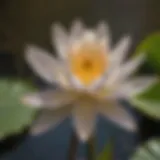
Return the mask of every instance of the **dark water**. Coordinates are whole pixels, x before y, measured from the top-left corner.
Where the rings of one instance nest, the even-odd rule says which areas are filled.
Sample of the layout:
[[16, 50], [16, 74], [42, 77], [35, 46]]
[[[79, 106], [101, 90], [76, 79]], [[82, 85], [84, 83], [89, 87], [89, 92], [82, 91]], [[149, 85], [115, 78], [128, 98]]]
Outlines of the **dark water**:
[[[17, 148], [10, 153], [4, 155], [2, 159], [11, 160], [22, 160], [20, 159], [29, 160], [48, 160], [52, 159], [57, 160], [66, 160], [67, 153], [69, 145], [69, 140], [71, 136], [71, 129], [70, 120], [68, 120], [62, 124], [55, 129], [56, 130], [51, 130], [43, 135], [35, 137], [32, 137], [28, 136], [22, 144]], [[98, 143], [97, 141], [98, 147], [98, 151], [101, 151], [105, 144], [112, 136], [116, 137], [116, 141], [115, 152], [114, 156], [115, 160], [128, 160], [129, 155], [133, 152], [133, 150], [137, 143], [138, 138], [136, 134], [132, 134], [125, 132], [122, 130], [117, 128], [112, 124], [101, 119], [98, 125], [98, 135], [97, 133], [98, 139]], [[80, 145], [79, 149], [78, 150], [78, 157], [84, 157], [86, 152], [85, 148], [86, 149], [84, 145]]]

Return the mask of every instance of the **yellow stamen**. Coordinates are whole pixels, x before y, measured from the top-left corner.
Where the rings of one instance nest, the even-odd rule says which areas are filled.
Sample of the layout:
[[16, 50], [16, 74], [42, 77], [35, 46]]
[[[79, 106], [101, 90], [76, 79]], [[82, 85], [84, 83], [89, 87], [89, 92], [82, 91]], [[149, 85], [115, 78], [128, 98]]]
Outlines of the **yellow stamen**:
[[105, 53], [106, 54], [101, 46], [96, 44], [84, 44], [75, 51], [75, 50], [70, 53], [69, 56], [69, 62], [72, 74], [84, 85], [89, 85], [96, 80], [101, 77], [104, 73], [108, 64], [108, 59], [107, 61]]

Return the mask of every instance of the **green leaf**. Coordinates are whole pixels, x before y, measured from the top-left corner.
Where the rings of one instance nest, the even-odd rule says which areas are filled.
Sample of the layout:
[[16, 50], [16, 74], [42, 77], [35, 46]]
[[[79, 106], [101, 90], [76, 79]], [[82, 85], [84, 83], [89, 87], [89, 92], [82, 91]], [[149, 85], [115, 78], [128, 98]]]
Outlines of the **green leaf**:
[[106, 144], [106, 145], [103, 150], [99, 155], [97, 159], [98, 160], [113, 160], [113, 152], [114, 144], [113, 140], [110, 140], [110, 142]]
[[154, 139], [150, 140], [142, 146], [138, 148], [134, 155], [133, 156], [130, 160], [160, 160], [160, 138], [156, 138], [158, 139]]
[[138, 109], [142, 111], [149, 116], [150, 116], [155, 119], [160, 119], [160, 83], [157, 83], [153, 85], [144, 92], [134, 97], [131, 101], [132, 104]]
[[158, 73], [160, 73], [160, 32], [159, 32], [148, 36], [148, 37], [143, 40], [137, 48], [135, 54], [135, 56], [141, 53], [146, 53], [147, 57], [147, 61], [149, 65], [153, 69]]
[[30, 85], [26, 83], [19, 80], [15, 80], [1, 79], [0, 82], [0, 138], [5, 138], [3, 137], [8, 136], [11, 134], [15, 134], [21, 131], [27, 126], [31, 124], [35, 114], [36, 110], [25, 106], [22, 103], [21, 105], [20, 99], [23, 95], [24, 94], [32, 91], [33, 89]]

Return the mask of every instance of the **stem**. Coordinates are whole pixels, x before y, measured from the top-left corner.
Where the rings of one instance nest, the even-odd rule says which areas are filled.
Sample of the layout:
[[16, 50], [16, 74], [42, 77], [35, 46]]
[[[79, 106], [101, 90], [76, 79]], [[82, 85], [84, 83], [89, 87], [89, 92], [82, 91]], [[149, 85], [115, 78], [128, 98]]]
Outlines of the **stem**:
[[74, 131], [73, 130], [72, 135], [70, 142], [70, 145], [68, 153], [68, 155], [67, 159], [70, 160], [76, 160], [77, 151], [79, 142], [78, 141], [77, 137]]
[[95, 138], [96, 137], [92, 136], [87, 143], [87, 159], [90, 160], [96, 160], [96, 153], [95, 142]]

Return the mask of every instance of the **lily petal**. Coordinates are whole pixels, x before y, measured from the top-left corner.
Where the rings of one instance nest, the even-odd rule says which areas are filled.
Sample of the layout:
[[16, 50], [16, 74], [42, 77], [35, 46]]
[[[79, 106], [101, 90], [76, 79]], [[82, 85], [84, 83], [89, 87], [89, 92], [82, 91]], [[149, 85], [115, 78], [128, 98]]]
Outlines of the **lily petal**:
[[134, 58], [127, 62], [123, 65], [120, 67], [120, 71], [121, 73], [119, 79], [123, 80], [127, 78], [136, 72], [140, 66], [144, 62], [146, 57], [145, 54], [140, 54], [140, 55]]
[[98, 110], [100, 114], [109, 120], [110, 120], [115, 123], [119, 125], [121, 127], [129, 131], [134, 132], [137, 130], [137, 126], [133, 117], [117, 102], [116, 103], [113, 99], [113, 101], [106, 101], [102, 103], [102, 102], [99, 103]]
[[67, 106], [67, 107], [56, 110], [55, 111], [47, 110], [46, 109], [41, 111], [41, 113], [38, 117], [33, 124], [33, 125], [30, 130], [30, 132], [33, 136], [34, 135], [40, 134], [46, 132], [49, 128], [53, 127], [54, 128], [58, 125], [70, 115], [72, 107]]
[[71, 43], [75, 43], [73, 42], [77, 40], [80, 39], [81, 36], [83, 36], [84, 30], [85, 29], [83, 24], [82, 21], [77, 19], [78, 20], [75, 20], [72, 24], [70, 33], [71, 35], [70, 34], [70, 39]]
[[89, 101], [82, 101], [84, 100], [80, 101], [76, 104], [75, 103], [75, 108], [73, 110], [73, 116], [74, 120], [73, 120], [78, 137], [79, 135], [80, 140], [84, 142], [88, 140], [93, 132], [95, 128], [96, 111], [95, 108], [94, 103], [90, 103]]
[[96, 29], [98, 39], [100, 40], [102, 46], [105, 47], [107, 53], [108, 52], [110, 51], [111, 41], [111, 33], [109, 27], [107, 23], [103, 21], [101, 21], [97, 26], [97, 31]]
[[68, 44], [69, 44], [68, 42], [69, 38], [68, 40], [68, 35], [64, 27], [60, 24], [53, 24], [51, 28], [51, 33], [52, 37], [51, 38], [53, 46], [55, 47], [60, 58], [64, 59], [65, 58], [66, 58], [68, 50], [68, 46], [69, 48]]
[[32, 93], [24, 96], [21, 100], [23, 104], [30, 105], [30, 107], [42, 108], [42, 107], [55, 109], [67, 105], [71, 104], [77, 97], [78, 95], [75, 93], [66, 90], [62, 90], [56, 89], [58, 90], [48, 90], [36, 93]]
[[[56, 60], [53, 56], [49, 55], [46, 51], [40, 48], [33, 45], [29, 45], [25, 50], [25, 57], [28, 63], [37, 74], [38, 75], [45, 80], [50, 83], [56, 83], [60, 85], [63, 85], [64, 80], [60, 79], [61, 78], [60, 75], [63, 74], [61, 75], [65, 74], [65, 70], [58, 60]], [[66, 80], [67, 82], [67, 79]]]
[[144, 77], [138, 77], [131, 79], [128, 80], [122, 84], [117, 92], [116, 92], [118, 97], [125, 98], [129, 98], [144, 91], [150, 87], [157, 82], [158, 82], [158, 78], [156, 77], [142, 76]]
[[131, 44], [131, 40], [130, 36], [125, 36], [116, 44], [115, 48], [111, 51], [111, 63], [114, 68], [116, 67], [120, 67], [118, 66], [123, 63], [123, 62], [126, 57], [128, 51]]
[[129, 61], [122, 65], [121, 64], [118, 68], [114, 68], [116, 69], [110, 71], [108, 75], [108, 80], [107, 78], [106, 85], [109, 86], [118, 85], [122, 83], [126, 79], [130, 76], [134, 74], [137, 70], [139, 66], [143, 63], [145, 59], [145, 55], [144, 54], [140, 54], [140, 55], [133, 59]]

